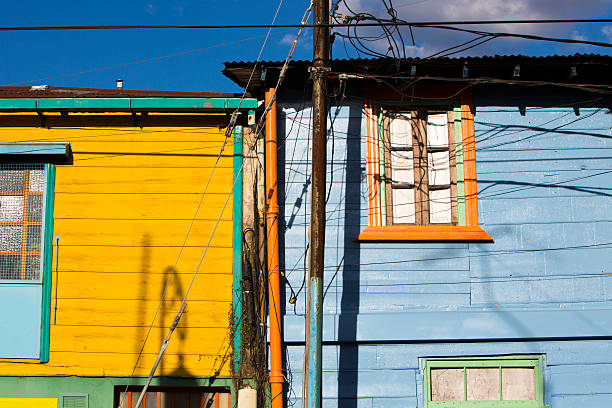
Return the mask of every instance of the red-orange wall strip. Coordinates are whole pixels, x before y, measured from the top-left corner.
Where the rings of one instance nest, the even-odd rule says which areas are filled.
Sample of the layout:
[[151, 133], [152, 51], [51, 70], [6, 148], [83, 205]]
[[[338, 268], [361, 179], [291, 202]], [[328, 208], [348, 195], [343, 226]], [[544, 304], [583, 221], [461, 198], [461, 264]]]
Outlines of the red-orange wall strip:
[[374, 226], [381, 226], [380, 217], [379, 173], [379, 161], [377, 133], [377, 119], [375, 114], [376, 108], [374, 104], [370, 101], [365, 105], [366, 139], [366, 161], [368, 202], [368, 211], [369, 225]]
[[466, 225], [471, 226], [478, 226], [477, 184], [476, 179], [475, 133], [474, 126], [474, 117], [468, 104], [462, 104], [461, 108], [462, 114], [462, 131], [463, 153], [465, 199], [466, 221]]

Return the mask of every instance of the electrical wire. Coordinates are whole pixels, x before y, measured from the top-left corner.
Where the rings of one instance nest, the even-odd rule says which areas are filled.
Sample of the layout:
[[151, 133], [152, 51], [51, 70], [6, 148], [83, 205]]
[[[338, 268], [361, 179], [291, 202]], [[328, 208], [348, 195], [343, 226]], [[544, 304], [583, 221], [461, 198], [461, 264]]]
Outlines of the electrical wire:
[[[177, 266], [202, 204], [207, 191], [227, 142], [230, 136], [238, 116], [240, 106], [247, 94], [246, 87], [239, 102], [238, 108], [233, 113], [229, 124], [225, 133], [225, 138], [199, 202], [185, 238], [178, 255], [170, 276], [167, 280], [162, 296], [146, 335], [142, 346], [133, 368], [131, 376], [133, 376], [159, 311], [164, 301], [167, 291], [176, 272], [176, 266]], [[140, 404], [146, 392], [148, 385], [156, 371], [157, 365], [162, 357], [169, 342], [173, 332], [178, 324], [186, 306], [186, 300], [196, 278], [203, 260], [211, 243], [226, 207], [235, 187], [237, 180], [241, 177], [244, 160], [238, 173], [211, 234], [210, 238], [187, 289], [178, 312], [159, 351], [158, 357], [153, 367], [139, 398], [136, 408], [140, 408]], [[270, 35], [271, 30], [268, 30], [258, 56], [258, 61], [261, 56]], [[280, 1], [273, 19], [274, 22], [283, 3], [283, 0]], [[250, 81], [256, 69], [256, 63], [252, 70], [249, 80]]]
[[361, 26], [365, 27], [388, 26], [409, 26], [418, 27], [436, 25], [495, 25], [518, 24], [555, 24], [578, 23], [612, 23], [612, 19], [520, 19], [516, 20], [459, 20], [437, 21], [405, 21], [401, 20], [395, 21], [383, 21], [376, 23], [366, 23], [352, 24], [346, 23], [324, 24], [243, 24], [228, 25], [226, 24], [214, 25], [75, 25], [53, 26], [1, 26], [0, 31], [40, 31], [63, 30], [117, 30], [140, 29], [225, 29], [266, 28], [335, 27], [344, 27]]

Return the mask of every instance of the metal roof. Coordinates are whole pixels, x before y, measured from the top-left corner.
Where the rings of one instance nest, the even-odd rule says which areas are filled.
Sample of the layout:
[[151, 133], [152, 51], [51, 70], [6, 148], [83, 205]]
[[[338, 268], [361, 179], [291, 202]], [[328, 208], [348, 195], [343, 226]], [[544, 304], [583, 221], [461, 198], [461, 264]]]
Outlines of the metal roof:
[[[520, 81], [539, 81], [599, 84], [607, 85], [612, 83], [612, 78], [609, 74], [612, 67], [612, 56], [595, 54], [575, 54], [568, 55], [533, 56], [521, 55], [500, 55], [473, 57], [411, 58], [402, 59], [384, 58], [362, 59], [334, 59], [329, 62], [332, 73], [353, 73], [375, 75], [400, 75], [424, 78], [466, 78], [464, 67], [467, 68], [467, 78], [516, 79], [514, 67], [520, 65]], [[257, 65], [251, 81], [248, 87], [248, 91], [261, 91], [262, 87], [274, 86], [284, 61], [260, 61]], [[307, 60], [298, 60], [290, 62], [283, 88], [302, 88], [309, 77], [308, 69], [312, 63]], [[256, 62], [233, 61], [224, 63], [225, 67], [222, 73], [241, 87], [245, 87]]]
[[0, 86], [0, 98], [147, 98], [151, 97], [162, 98], [238, 98], [243, 94], [229, 93], [207, 92], [156, 91], [144, 90], [108, 89], [92, 88], [58, 87], [43, 85], [38, 86]]

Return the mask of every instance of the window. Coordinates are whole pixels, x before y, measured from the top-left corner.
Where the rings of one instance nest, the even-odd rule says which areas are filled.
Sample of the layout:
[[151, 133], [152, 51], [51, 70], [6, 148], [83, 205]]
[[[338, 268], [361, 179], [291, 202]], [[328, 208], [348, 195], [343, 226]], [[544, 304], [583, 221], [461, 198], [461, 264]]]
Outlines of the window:
[[52, 249], [55, 164], [72, 164], [72, 153], [69, 143], [30, 143], [2, 142], [0, 146], [0, 310], [8, 311], [0, 316], [0, 358], [23, 359], [36, 359], [46, 363], [49, 358], [49, 322], [50, 314]]
[[[409, 111], [384, 109], [381, 113], [381, 122], [383, 134], [381, 162], [380, 170], [382, 210], [382, 223], [388, 225], [399, 224], [422, 225], [438, 224], [447, 225], [458, 225], [457, 177], [455, 155], [454, 112], [423, 109]], [[462, 196], [461, 209], [464, 214], [464, 201]]]
[[44, 198], [47, 183], [43, 164], [0, 164], [0, 280], [39, 281], [41, 277], [43, 238]]
[[2, 315], [2, 326], [12, 329], [0, 334], [0, 358], [33, 358], [48, 361], [50, 297], [50, 274], [51, 252], [54, 165], [38, 163], [0, 163], [0, 308], [13, 311]]
[[434, 104], [430, 105], [406, 106], [393, 101], [376, 103], [371, 101], [365, 107], [368, 202], [368, 227], [358, 236], [357, 241], [493, 242], [491, 237], [478, 226], [478, 211], [476, 195], [476, 177], [474, 127], [473, 117], [469, 104], [446, 105]]
[[[194, 407], [217, 408], [231, 408], [231, 399], [229, 391], [225, 390], [218, 390], [202, 387], [150, 387], [147, 391], [143, 399], [142, 408], [185, 408]], [[135, 407], [141, 393], [142, 387], [129, 386], [127, 392], [125, 386], [115, 386], [115, 401], [114, 405], [123, 408], [128, 408]]]
[[482, 407], [485, 402], [487, 407], [505, 407], [540, 408], [544, 407], [543, 398], [542, 356], [506, 356], [497, 358], [452, 359], [428, 360], [425, 365], [425, 399], [427, 408], [444, 407]]

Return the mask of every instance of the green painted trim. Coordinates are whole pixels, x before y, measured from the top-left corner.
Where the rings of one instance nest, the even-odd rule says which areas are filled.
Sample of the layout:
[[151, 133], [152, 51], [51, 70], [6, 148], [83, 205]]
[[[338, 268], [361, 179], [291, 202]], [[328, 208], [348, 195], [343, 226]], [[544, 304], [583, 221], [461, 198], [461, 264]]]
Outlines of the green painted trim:
[[45, 164], [45, 169], [47, 186], [45, 192], [44, 237], [42, 258], [42, 298], [40, 346], [40, 361], [46, 364], [49, 360], [50, 324], [52, 264], [53, 236], [53, 216], [54, 202], [55, 180], [55, 165], [51, 164]]
[[243, 253], [242, 244], [243, 229], [242, 224], [242, 207], [243, 185], [242, 180], [243, 148], [243, 126], [236, 126], [234, 132], [233, 181], [234, 179], [233, 198], [233, 239], [232, 243], [233, 251], [233, 298], [234, 334], [233, 338], [234, 372], [239, 373], [241, 362], [241, 347], [242, 315], [243, 311], [242, 284]]
[[131, 100], [130, 98], [39, 98], [37, 101], [36, 109], [42, 111], [64, 110], [68, 109], [73, 110], [101, 109], [124, 110], [130, 110]]
[[0, 111], [5, 110], [13, 110], [32, 111], [36, 110], [37, 103], [37, 99], [14, 98], [12, 99], [0, 99]]
[[[63, 376], [0, 376], [0, 393], [3, 397], [58, 398], [62, 395], [88, 395], [89, 408], [108, 408], [113, 407], [115, 390], [117, 386], [143, 386], [148, 378], [144, 377], [90, 376]], [[177, 387], [217, 387], [229, 390], [232, 384], [232, 379], [228, 377], [191, 377], [187, 378], [169, 377], [154, 377], [150, 386]], [[247, 378], [244, 382], [254, 387], [255, 381]]]
[[386, 185], [385, 162], [384, 130], [384, 119], [383, 110], [381, 109], [379, 113], [378, 125], [379, 145], [380, 186], [381, 217], [381, 225], [386, 226], [387, 215], [386, 212], [387, 208], [386, 201]]
[[149, 111], [221, 111], [237, 109], [245, 110], [257, 108], [257, 99], [251, 98], [201, 98], [176, 98], [169, 97], [165, 98], [44, 98], [30, 99], [10, 98], [0, 99], [0, 111], [89, 111], [93, 110], [102, 111], [130, 111], [134, 110]]
[[89, 406], [89, 394], [79, 393], [67, 393], [63, 394], [60, 394], [58, 398], [58, 408], [69, 408], [64, 406], [64, 398], [67, 397], [80, 397], [85, 398], [85, 405], [83, 406], [78, 407], [81, 408], [88, 408]]
[[458, 217], [458, 225], [462, 226], [466, 226], [465, 201], [464, 176], [463, 157], [462, 132], [461, 121], [461, 108], [455, 108], [454, 113], [455, 150], [455, 163], [456, 167], [457, 189]]
[[188, 110], [197, 109], [218, 109], [222, 110], [229, 109], [236, 109], [239, 107], [244, 110], [257, 108], [257, 100], [252, 98], [246, 98], [241, 100], [241, 98], [131, 98], [131, 107], [136, 110], [163, 109], [161, 110], [170, 109]]
[[[429, 359], [425, 362], [424, 379], [425, 404], [427, 408], [502, 408], [507, 407], [530, 408], [544, 408], [543, 381], [543, 375], [544, 355], [517, 355], [515, 356], [483, 357], [467, 357], [451, 358]], [[507, 367], [534, 367], [535, 389], [535, 400], [522, 401], [512, 400], [502, 400], [502, 387], [501, 370]], [[464, 401], [431, 401], [431, 368], [464, 368]], [[467, 384], [466, 377], [468, 368], [499, 368], [500, 400], [476, 401], [467, 401]]]

